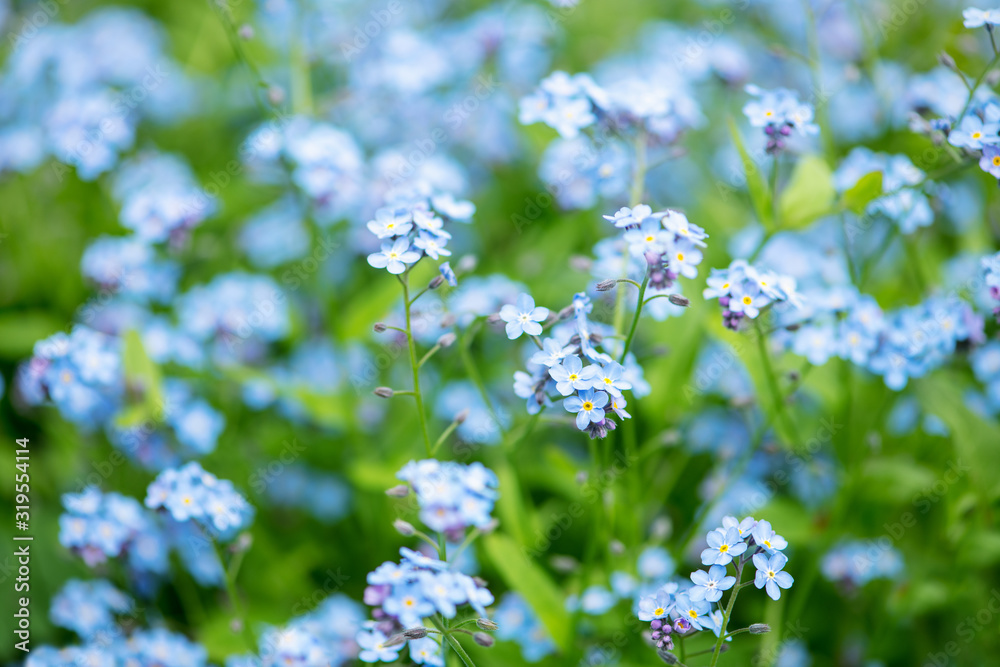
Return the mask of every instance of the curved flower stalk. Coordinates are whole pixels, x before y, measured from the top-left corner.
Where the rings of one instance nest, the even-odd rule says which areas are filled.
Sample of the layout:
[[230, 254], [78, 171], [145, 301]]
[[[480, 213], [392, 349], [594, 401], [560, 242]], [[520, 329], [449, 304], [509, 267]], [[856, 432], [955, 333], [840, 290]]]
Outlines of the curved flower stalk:
[[[410, 462], [396, 475], [407, 484], [389, 490], [389, 496], [404, 498], [413, 493], [421, 521], [438, 536], [436, 540], [401, 519], [394, 524], [403, 536], [417, 536], [435, 551], [429, 556], [402, 546], [399, 563], [385, 562], [368, 575], [364, 601], [375, 608], [372, 621], [364, 625], [357, 636], [361, 660], [368, 663], [397, 661], [404, 644], [408, 644], [410, 658], [416, 663], [444, 667], [444, 646], [450, 646], [467, 666], [473, 665], [471, 658], [455, 637], [455, 633], [472, 635], [477, 644], [488, 647], [494, 642], [489, 635], [465, 628], [473, 625], [482, 630], [495, 630], [497, 625], [487, 618], [486, 606], [493, 603], [494, 597], [483, 582], [458, 571], [458, 557], [481, 533], [491, 531], [497, 523], [490, 516], [496, 496], [497, 478], [490, 470], [477, 463], [469, 465], [428, 459]], [[456, 620], [466, 607], [475, 613], [465, 620]], [[458, 545], [449, 558], [447, 543]], [[425, 620], [435, 627], [426, 628]]]
[[[600, 280], [597, 291], [610, 291], [623, 283], [635, 286], [638, 292], [632, 323], [624, 336], [614, 328], [589, 320], [594, 307], [586, 293], [578, 293], [571, 304], [552, 317], [549, 308], [537, 307], [531, 295], [521, 294], [515, 304], [505, 306], [499, 313], [509, 339], [514, 340], [526, 333], [539, 349], [528, 360], [528, 372], [516, 371], [514, 389], [516, 395], [526, 400], [528, 413], [534, 415], [558, 402], [574, 416], [577, 428], [588, 433], [592, 439], [601, 439], [617, 427], [616, 419], [630, 419], [624, 392], [644, 383], [641, 368], [630, 351], [644, 306], [657, 297], [666, 296], [677, 306], [687, 305], [687, 299], [670, 291], [679, 277], [696, 278], [707, 234], [678, 211], [668, 210], [654, 212], [650, 206], [640, 204], [603, 217], [622, 232], [618, 265], [624, 264], [626, 276], [634, 264], [643, 266], [642, 283], [626, 278]], [[651, 288], [656, 294], [646, 297]], [[545, 329], [549, 329], [548, 336], [542, 337]]]
[[[395, 394], [412, 394], [415, 399], [427, 456], [432, 456], [434, 451], [454, 428], [455, 424], [432, 445], [428, 428], [424, 397], [420, 385], [420, 368], [436, 351], [454, 342], [454, 336], [442, 340], [418, 360], [416, 343], [412, 323], [412, 306], [421, 295], [446, 283], [452, 287], [457, 286], [457, 276], [447, 260], [440, 263], [439, 272], [426, 288], [412, 296], [409, 281], [410, 270], [425, 256], [437, 261], [452, 254], [446, 246], [452, 235], [445, 228], [446, 221], [469, 222], [476, 208], [471, 202], [459, 200], [450, 195], [432, 195], [421, 190], [408, 194], [399, 193], [387, 206], [377, 210], [374, 219], [367, 223], [368, 230], [381, 240], [381, 250], [368, 256], [368, 263], [375, 268], [382, 268], [397, 276], [402, 287], [405, 318], [405, 328], [399, 330], [406, 335], [413, 380], [413, 390], [397, 391], [383, 387], [374, 390], [378, 396], [389, 397]], [[375, 325], [376, 332], [385, 331], [389, 326], [381, 323]]]
[[[639, 599], [637, 616], [640, 620], [650, 622], [651, 639], [661, 657], [669, 664], [682, 664], [683, 652], [679, 658], [671, 652], [688, 637], [706, 630], [713, 632], [717, 638], [712, 653], [711, 667], [716, 665], [725, 642], [742, 633], [763, 634], [769, 631], [768, 625], [758, 624], [732, 631], [727, 630], [740, 589], [751, 585], [764, 590], [770, 599], [779, 600], [782, 591], [791, 587], [795, 579], [783, 569], [789, 561], [783, 552], [788, 542], [775, 532], [768, 521], [747, 517], [741, 520], [728, 516], [723, 518], [722, 525], [706, 535], [707, 548], [701, 554], [702, 563], [709, 569], [693, 571], [690, 576], [690, 583], [673, 581], [663, 585], [654, 593]], [[753, 580], [743, 581], [745, 570], [751, 562], [755, 568]], [[729, 596], [724, 608], [721, 601], [726, 590]]]

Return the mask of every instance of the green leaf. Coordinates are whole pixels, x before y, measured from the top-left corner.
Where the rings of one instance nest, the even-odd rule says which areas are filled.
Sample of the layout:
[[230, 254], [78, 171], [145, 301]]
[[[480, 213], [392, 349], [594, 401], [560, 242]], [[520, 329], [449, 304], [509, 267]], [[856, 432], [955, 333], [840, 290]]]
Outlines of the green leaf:
[[124, 334], [123, 366], [126, 385], [131, 392], [136, 392], [140, 398], [135, 402], [125, 407], [119, 414], [117, 420], [118, 424], [124, 427], [133, 426], [144, 421], [161, 419], [165, 406], [163, 397], [161, 372], [157, 365], [148, 357], [138, 331], [130, 330]]
[[863, 214], [869, 203], [882, 194], [883, 190], [883, 174], [880, 170], [866, 174], [857, 183], [843, 194], [843, 204], [850, 211], [858, 215]]
[[835, 190], [832, 179], [832, 173], [824, 160], [820, 156], [803, 156], [796, 165], [790, 180], [780, 197], [779, 202], [780, 223], [783, 228], [795, 229], [802, 228], [817, 218], [829, 212], [835, 197]]
[[737, 127], [730, 117], [729, 127], [734, 143], [740, 155], [743, 164], [747, 187], [756, 214], [761, 223], [767, 230], [771, 230], [774, 225], [772, 206], [772, 195], [759, 167], [747, 151]]
[[537, 614], [557, 645], [564, 651], [568, 650], [571, 637], [571, 622], [564, 605], [564, 595], [544, 570], [526, 556], [507, 535], [494, 533], [483, 537], [486, 552], [507, 585], [521, 594]]

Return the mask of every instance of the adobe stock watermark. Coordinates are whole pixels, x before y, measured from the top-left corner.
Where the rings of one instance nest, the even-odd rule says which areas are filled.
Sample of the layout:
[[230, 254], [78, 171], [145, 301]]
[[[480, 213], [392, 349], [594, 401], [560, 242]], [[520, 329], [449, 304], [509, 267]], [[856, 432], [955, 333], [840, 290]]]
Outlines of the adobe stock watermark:
[[441, 149], [453, 141], [455, 134], [481, 106], [499, 87], [499, 80], [493, 75], [480, 74], [475, 80], [471, 92], [449, 106], [442, 117], [445, 125], [433, 128], [425, 137], [412, 141], [413, 147], [401, 157], [400, 161], [389, 169], [385, 179], [389, 185], [398, 185], [407, 182], [415, 174], [417, 169], [424, 164]]
[[995, 633], [995, 628], [990, 627], [1000, 616], [1000, 590], [994, 588], [990, 590], [991, 595], [985, 605], [956, 625], [955, 633], [962, 643], [953, 640], [946, 643], [941, 651], [928, 653], [924, 667], [947, 667], [958, 662], [953, 663], [952, 659], [960, 655], [964, 649], [974, 640], [977, 634], [984, 630], [991, 630]]
[[340, 43], [341, 54], [347, 63], [350, 63], [372, 44], [403, 10], [403, 4], [398, 0], [391, 0], [384, 7], [370, 10], [369, 15], [370, 19], [362, 25], [356, 26], [353, 32], [351, 41]]
[[[910, 511], [901, 513], [897, 521], [886, 523], [882, 526], [886, 531], [882, 536], [866, 541], [866, 549], [854, 557], [854, 565], [858, 571], [864, 573], [871, 567], [875, 566], [882, 556], [893, 548], [893, 545], [901, 540], [908, 530], [918, 524], [918, 515]], [[972, 468], [962, 463], [961, 459], [948, 462], [948, 468], [933, 484], [923, 489], [913, 497], [911, 504], [920, 516], [928, 514], [934, 505], [943, 499], [949, 489], [960, 482]]]
[[581, 487], [581, 500], [572, 502], [564, 511], [550, 514], [551, 524], [545, 531], [536, 528], [533, 545], [521, 547], [521, 553], [527, 559], [538, 559], [550, 549], [553, 543], [562, 537], [572, 526], [576, 520], [584, 516], [588, 508], [600, 502], [606, 490], [616, 483], [638, 460], [638, 456], [617, 452], [611, 465], [605, 469], [594, 479], [588, 478]]
[[300, 444], [295, 437], [283, 441], [281, 451], [275, 459], [264, 465], [260, 466], [248, 476], [248, 484], [251, 489], [258, 494], [263, 494], [271, 483], [284, 472], [287, 467], [297, 461], [307, 448], [304, 444]]
[[42, 0], [36, 3], [37, 9], [23, 18], [19, 30], [15, 32], [8, 32], [8, 38], [12, 52], [16, 52], [37, 35], [39, 31], [50, 23], [59, 13], [60, 5], [67, 5], [70, 0]]

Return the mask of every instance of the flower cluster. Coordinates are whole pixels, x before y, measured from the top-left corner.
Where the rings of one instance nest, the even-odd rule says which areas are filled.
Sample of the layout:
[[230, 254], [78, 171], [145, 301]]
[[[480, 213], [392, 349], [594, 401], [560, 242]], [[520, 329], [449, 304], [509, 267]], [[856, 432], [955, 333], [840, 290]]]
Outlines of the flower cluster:
[[727, 269], [713, 269], [707, 281], [708, 287], [702, 292], [705, 299], [718, 298], [723, 309], [723, 323], [729, 329], [738, 330], [744, 317], [756, 319], [762, 310], [773, 304], [786, 303], [797, 309], [804, 303], [801, 296], [797, 291], [795, 279], [790, 276], [778, 274], [771, 271], [758, 269], [744, 260], [739, 259], [733, 261]]
[[365, 621], [363, 607], [343, 594], [334, 594], [325, 599], [313, 610], [292, 620], [284, 627], [267, 629], [259, 638], [259, 652], [255, 655], [233, 655], [226, 660], [226, 667], [338, 667], [354, 662], [359, 650], [354, 638]]
[[119, 218], [122, 226], [134, 233], [136, 238], [147, 244], [167, 243], [174, 248], [184, 245], [193, 230], [216, 210], [216, 200], [201, 189], [192, 170], [182, 159], [172, 155], [150, 152], [129, 160], [116, 172], [111, 192], [121, 205]]
[[174, 261], [157, 259], [152, 247], [138, 237], [114, 237], [106, 236], [98, 238], [87, 247], [81, 261], [81, 270], [84, 276], [95, 283], [99, 288], [108, 292], [121, 294], [142, 301], [166, 302], [174, 295], [179, 277], [179, 267]]
[[704, 258], [701, 249], [706, 246], [705, 240], [708, 236], [702, 228], [691, 223], [683, 213], [673, 210], [653, 212], [649, 205], [640, 204], [631, 208], [623, 207], [614, 214], [602, 216], [617, 228], [624, 230], [623, 238], [631, 257], [645, 259], [649, 274], [649, 287], [656, 293], [662, 293], [672, 286], [679, 276], [691, 279], [697, 278], [698, 266]]
[[[422, 619], [438, 614], [447, 619], [453, 619], [464, 604], [470, 606], [480, 618], [486, 616], [486, 606], [494, 601], [493, 595], [482, 583], [467, 575], [453, 570], [448, 563], [419, 553], [404, 547], [400, 549], [400, 563], [386, 562], [368, 575], [364, 598], [366, 603], [377, 608], [373, 614], [375, 621], [368, 629], [360, 631], [356, 640], [363, 649], [359, 656], [364, 662], [394, 661], [401, 646], [385, 646], [387, 638], [395, 633], [422, 627]], [[415, 637], [410, 642], [410, 654], [415, 662], [443, 666], [439, 647], [433, 639], [429, 640], [425, 631], [422, 637]]]
[[228, 540], [251, 523], [254, 512], [253, 508], [228, 480], [221, 480], [203, 470], [198, 462], [191, 462], [178, 469], [169, 469], [162, 472], [149, 486], [145, 503], [151, 509], [163, 509], [177, 522], [193, 521], [219, 539]]
[[[367, 223], [368, 230], [382, 241], [380, 251], [368, 255], [368, 263], [375, 268], [383, 268], [392, 274], [401, 274], [426, 255], [436, 261], [453, 253], [446, 246], [452, 235], [444, 227], [446, 221], [456, 221], [469, 222], [475, 210], [472, 202], [456, 200], [450, 195], [431, 196], [411, 196], [403, 197], [376, 211], [375, 218]], [[446, 261], [441, 272], [450, 283], [454, 283], [454, 274], [446, 275], [451, 270]]]
[[498, 639], [513, 641], [519, 645], [524, 659], [529, 662], [536, 662], [556, 651], [556, 647], [549, 634], [534, 611], [526, 602], [522, 596], [516, 593], [506, 593], [494, 611], [494, 620], [499, 625], [496, 635]]
[[26, 667], [65, 667], [69, 665], [156, 665], [160, 667], [205, 667], [207, 663], [207, 651], [200, 645], [192, 642], [182, 635], [161, 628], [136, 631], [123, 640], [124, 629], [115, 629], [114, 642], [98, 637], [95, 641], [79, 646], [71, 646], [60, 649], [44, 646], [32, 649], [26, 661]]
[[287, 299], [274, 280], [266, 276], [236, 272], [217, 276], [208, 284], [195, 287], [178, 298], [176, 307], [178, 318], [185, 330], [198, 341], [218, 341], [222, 351], [232, 354], [233, 350], [278, 340], [287, 335], [290, 325]]
[[132, 599], [105, 580], [84, 581], [77, 579], [67, 581], [57, 595], [53, 598], [50, 610], [50, 618], [54, 624], [71, 630], [84, 640], [89, 641], [101, 636], [107, 636], [116, 631], [115, 615], [127, 613], [132, 607]]
[[978, 348], [970, 354], [969, 360], [976, 377], [985, 387], [984, 413], [989, 416], [1000, 414], [1000, 341], [993, 340]]
[[876, 153], [865, 147], [856, 147], [843, 160], [834, 174], [834, 186], [840, 192], [846, 192], [856, 185], [861, 178], [871, 173], [878, 172], [882, 174], [882, 194], [868, 203], [865, 211], [868, 215], [883, 217], [895, 223], [903, 234], [911, 234], [919, 228], [930, 226], [935, 218], [928, 196], [923, 192], [922, 187], [926, 180], [926, 174], [914, 165], [907, 156]]
[[443, 533], [452, 541], [460, 540], [467, 527], [486, 528], [489, 524], [494, 503], [498, 496], [496, 475], [480, 463], [464, 464], [427, 459], [420, 461], [410, 461], [396, 476], [411, 486], [415, 493], [420, 509], [420, 519], [432, 530]]
[[646, 73], [624, 72], [609, 86], [601, 86], [587, 73], [570, 75], [562, 71], [556, 71], [540, 82], [538, 90], [520, 100], [519, 119], [522, 124], [542, 122], [556, 130], [565, 139], [575, 139], [583, 129], [599, 124], [618, 130], [643, 129], [653, 138], [666, 143], [673, 140], [684, 129], [695, 124], [698, 115], [696, 102], [689, 97], [680, 81], [670, 82], [667, 77], [650, 76]]
[[[631, 369], [614, 360], [608, 352], [602, 349], [602, 338], [592, 332], [592, 325], [588, 318], [593, 306], [584, 292], [573, 297], [572, 320], [553, 326], [549, 336], [539, 342], [540, 349], [532, 355], [528, 363], [529, 372], [517, 371], [514, 375], [514, 391], [517, 396], [526, 400], [528, 413], [534, 414], [560, 400], [565, 410], [575, 414], [577, 428], [588, 433], [593, 438], [602, 438], [617, 427], [612, 415], [622, 419], [630, 418], [623, 392], [632, 388]], [[531, 297], [523, 293], [518, 299], [520, 304], [529, 308], [501, 311], [501, 317], [507, 320], [508, 337], [515, 338], [520, 335], [521, 318], [525, 317], [524, 325], [538, 325], [531, 315], [541, 310], [548, 316], [548, 310], [535, 308]], [[513, 322], [518, 328], [513, 336], [510, 328]]]
[[983, 338], [983, 321], [967, 303], [955, 298], [931, 297], [917, 305], [884, 313], [872, 297], [858, 294], [854, 289], [834, 289], [817, 293], [810, 298], [807, 321], [793, 331], [780, 333], [778, 339], [788, 337], [793, 351], [807, 358], [812, 364], [819, 365], [836, 356], [850, 361], [884, 378], [886, 385], [895, 390], [903, 389], [910, 377], [922, 377], [945, 362], [963, 342], [981, 342]]
[[989, 290], [990, 297], [997, 303], [992, 311], [998, 323], [1000, 323], [1000, 251], [997, 254], [982, 258], [982, 264], [985, 282]]
[[102, 494], [96, 487], [90, 486], [78, 494], [65, 494], [62, 499], [66, 512], [60, 516], [60, 543], [78, 554], [90, 567], [104, 562], [109, 558], [125, 557], [134, 571], [164, 573], [169, 567], [164, 540], [158, 528], [136, 500], [116, 493]]
[[854, 540], [838, 544], [823, 556], [820, 567], [824, 577], [831, 582], [840, 584], [849, 590], [859, 588], [876, 579], [894, 579], [900, 576], [903, 570], [903, 562], [899, 551], [891, 546], [886, 546], [870, 541]]
[[266, 123], [253, 132], [246, 143], [254, 149], [247, 151], [245, 160], [254, 176], [263, 182], [280, 182], [284, 179], [286, 165], [290, 165], [292, 181], [309, 198], [320, 224], [327, 225], [355, 211], [363, 200], [365, 177], [364, 155], [354, 138], [348, 132], [328, 124], [297, 116], [277, 127], [272, 123]]
[[[54, 13], [29, 31], [21, 30], [10, 32], [13, 48], [3, 70], [5, 102], [0, 108], [0, 173], [9, 170], [29, 172], [50, 155], [75, 168], [78, 177], [89, 182], [116, 166], [120, 154], [132, 147], [140, 119], [177, 120], [193, 97], [191, 83], [170, 56], [162, 28], [139, 11], [118, 7], [95, 11], [73, 26], [53, 22]], [[56, 166], [59, 179], [67, 168]]]
[[743, 111], [753, 127], [762, 127], [767, 138], [766, 151], [771, 154], [781, 151], [785, 146], [786, 139], [794, 130], [804, 135], [813, 135], [819, 133], [819, 127], [813, 122], [814, 112], [812, 105], [800, 101], [794, 91], [783, 89], [765, 90], [753, 85], [747, 85], [746, 92], [755, 98], [743, 107]]
[[93, 429], [117, 411], [124, 392], [119, 341], [82, 325], [77, 325], [70, 334], [58, 333], [35, 344], [32, 359], [20, 369], [16, 382], [21, 394], [30, 405], [40, 405], [47, 402], [54, 404], [65, 418], [84, 428]]
[[[721, 599], [724, 591], [731, 590], [730, 596], [736, 596], [742, 584], [743, 568], [751, 561], [755, 568], [754, 587], [764, 589], [769, 597], [778, 601], [782, 589], [788, 589], [793, 583], [792, 576], [782, 570], [789, 560], [782, 552], [787, 546], [786, 540], [774, 532], [769, 521], [746, 517], [741, 521], [731, 516], [723, 517], [722, 525], [706, 534], [707, 547], [701, 554], [702, 564], [710, 566], [707, 570], [698, 570], [690, 574], [690, 582], [668, 582], [652, 593], [639, 598], [637, 615], [639, 620], [651, 622], [651, 638], [659, 650], [668, 651], [673, 649], [673, 635], [685, 636], [701, 630], [711, 630], [719, 637], [725, 632], [728, 619], [719, 608], [712, 609]], [[736, 577], [727, 574], [730, 564], [735, 569]]]

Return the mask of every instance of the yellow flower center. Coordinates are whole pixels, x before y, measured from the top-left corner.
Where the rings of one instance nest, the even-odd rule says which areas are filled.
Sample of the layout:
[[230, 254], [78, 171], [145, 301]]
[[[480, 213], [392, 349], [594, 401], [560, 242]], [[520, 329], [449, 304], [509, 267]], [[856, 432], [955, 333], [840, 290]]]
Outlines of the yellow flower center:
[[684, 253], [680, 252], [678, 252], [676, 256], [678, 260], [679, 261], [683, 262], [684, 260]]
[[978, 139], [981, 138], [982, 134], [981, 132], [975, 132], [970, 136], [974, 139]]
[[764, 540], [764, 545], [769, 548], [773, 547], [772, 546], [771, 542], [768, 540]]
[[720, 553], [727, 553], [730, 547], [726, 544], [722, 544], [719, 548]]
[[775, 571], [771, 570], [770, 569], [767, 573], [768, 578], [773, 580], [776, 574]]
[[993, 166], [1000, 166], [1000, 156], [996, 156], [992, 158], [992, 162]]
[[665, 610], [665, 609], [661, 607], [657, 607], [659, 608], [654, 609], [654, 615], [659, 616], [664, 614]]
[[589, 401], [585, 401], [582, 406], [583, 410], [586, 411], [590, 411], [594, 409], [594, 405], [593, 403]]
[[742, 303], [745, 305], [750, 305], [752, 302], [752, 298], [748, 296], [744, 296], [742, 299]]
[[568, 378], [571, 381], [575, 381], [577, 380], [579, 376], [578, 375], [574, 373], [569, 375]]
[[688, 615], [693, 619], [697, 619], [698, 615], [697, 611], [694, 609], [690, 609], [688, 613]]

